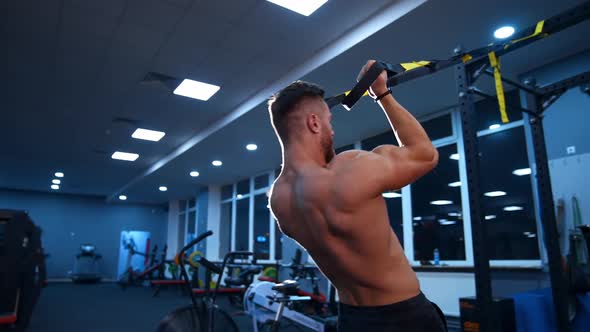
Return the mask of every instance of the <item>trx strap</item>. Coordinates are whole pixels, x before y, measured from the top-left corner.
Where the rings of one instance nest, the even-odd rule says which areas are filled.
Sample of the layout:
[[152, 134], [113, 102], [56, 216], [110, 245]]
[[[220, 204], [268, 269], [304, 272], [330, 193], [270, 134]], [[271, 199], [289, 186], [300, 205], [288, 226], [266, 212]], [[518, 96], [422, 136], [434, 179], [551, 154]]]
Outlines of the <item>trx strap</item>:
[[[512, 45], [528, 39], [533, 38], [543, 33], [543, 30], [545, 21], [543, 20], [538, 22], [533, 33], [531, 35], [518, 39], [511, 41], [504, 46], [504, 50], [508, 48]], [[545, 37], [549, 34], [545, 33], [542, 37]]]
[[[407, 72], [415, 71], [420, 69], [424, 69], [430, 72], [435, 71], [431, 68], [434, 61], [419, 61], [407, 63], [391, 64], [379, 61], [376, 61], [361, 78], [358, 83], [354, 86], [352, 90], [348, 91], [336, 96], [328, 98], [325, 100], [330, 108], [341, 103], [346, 110], [350, 111], [360, 98], [368, 95], [368, 90], [373, 82], [377, 79], [383, 70], [387, 71], [388, 79], [388, 86], [391, 82], [391, 79]], [[424, 75], [421, 72], [419, 76]]]
[[500, 62], [498, 57], [497, 59], [495, 52], [490, 52], [489, 55], [490, 64], [494, 70], [494, 74], [495, 84], [501, 117], [502, 123], [508, 123], [509, 121], [506, 111], [506, 105], [503, 87], [501, 78], [500, 67]]

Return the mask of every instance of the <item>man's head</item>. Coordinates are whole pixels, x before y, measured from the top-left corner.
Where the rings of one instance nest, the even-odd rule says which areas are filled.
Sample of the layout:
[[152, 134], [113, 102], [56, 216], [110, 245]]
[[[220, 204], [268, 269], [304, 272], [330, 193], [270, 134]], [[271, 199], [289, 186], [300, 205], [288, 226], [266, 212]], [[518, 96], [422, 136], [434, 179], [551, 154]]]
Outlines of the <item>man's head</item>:
[[[313, 144], [317, 141], [317, 146], [324, 155], [327, 163], [334, 157], [333, 138], [334, 133], [330, 122], [331, 118], [331, 114], [327, 105], [324, 101], [324, 90], [320, 87], [314, 84], [302, 81], [296, 81], [291, 84], [273, 96], [268, 103], [272, 124], [279, 139], [285, 148], [294, 142], [305, 142], [309, 144]], [[308, 148], [313, 149], [312, 145]]]

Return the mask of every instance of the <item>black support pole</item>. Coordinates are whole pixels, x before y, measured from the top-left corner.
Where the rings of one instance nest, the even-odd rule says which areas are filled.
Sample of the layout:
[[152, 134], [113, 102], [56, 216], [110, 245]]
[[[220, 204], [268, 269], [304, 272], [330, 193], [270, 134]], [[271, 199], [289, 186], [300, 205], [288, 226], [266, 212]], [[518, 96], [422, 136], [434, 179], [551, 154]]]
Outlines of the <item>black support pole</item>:
[[480, 324], [480, 332], [493, 332], [492, 321], [492, 295], [490, 271], [486, 232], [482, 208], [482, 192], [480, 184], [480, 166], [475, 107], [472, 94], [468, 90], [471, 85], [472, 75], [470, 68], [463, 64], [458, 64], [455, 68], [459, 97], [459, 101], [464, 147], [464, 155], [467, 171], [467, 185], [469, 197], [475, 276], [477, 305], [476, 314], [477, 320]]
[[[570, 331], [570, 324], [568, 316], [568, 284], [562, 268], [562, 257], [560, 251], [554, 204], [553, 193], [550, 178], [548, 160], [545, 139], [542, 118], [531, 117], [529, 121], [532, 135], [532, 142], [536, 167], [537, 192], [544, 243], [547, 252], [553, 299], [557, 325], [557, 331], [562, 332], [566, 332]], [[527, 93], [527, 108], [535, 110], [538, 114], [542, 113], [540, 98]]]

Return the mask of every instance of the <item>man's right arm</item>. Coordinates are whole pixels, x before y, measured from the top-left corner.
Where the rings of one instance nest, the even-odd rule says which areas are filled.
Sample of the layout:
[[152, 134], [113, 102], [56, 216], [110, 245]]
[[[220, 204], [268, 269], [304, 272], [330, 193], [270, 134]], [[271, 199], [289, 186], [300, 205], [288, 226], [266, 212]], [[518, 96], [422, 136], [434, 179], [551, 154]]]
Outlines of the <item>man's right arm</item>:
[[[340, 180], [345, 177], [346, 181], [338, 180], [339, 185], [351, 186], [355, 188], [353, 195], [358, 197], [349, 197], [355, 200], [376, 196], [386, 191], [400, 188], [413, 182], [434, 168], [438, 162], [438, 153], [425, 131], [417, 120], [402, 106], [397, 102], [391, 94], [387, 94], [378, 102], [385, 113], [400, 146], [388, 145], [382, 145], [376, 148], [371, 152], [360, 152], [353, 158], [347, 158], [340, 163], [336, 157], [334, 168]], [[386, 82], [388, 77], [383, 72], [371, 87], [371, 96], [380, 96], [387, 92]], [[361, 73], [369, 68], [373, 61], [369, 61]]]

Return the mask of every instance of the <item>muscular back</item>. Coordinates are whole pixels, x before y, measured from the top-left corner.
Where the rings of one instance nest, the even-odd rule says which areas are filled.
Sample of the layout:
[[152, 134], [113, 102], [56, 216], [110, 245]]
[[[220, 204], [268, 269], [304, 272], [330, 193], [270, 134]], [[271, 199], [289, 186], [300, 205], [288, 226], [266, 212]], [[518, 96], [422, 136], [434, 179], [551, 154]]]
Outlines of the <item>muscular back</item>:
[[389, 304], [407, 299], [419, 294], [419, 284], [390, 225], [384, 200], [378, 191], [366, 190], [373, 180], [369, 175], [363, 176], [363, 172], [371, 172], [370, 167], [366, 167], [367, 162], [374, 163], [374, 152], [350, 151], [339, 155], [326, 167], [312, 165], [294, 169], [285, 168], [273, 187], [271, 198], [271, 207], [284, 234], [294, 239], [306, 249], [326, 276], [335, 286], [343, 303], [354, 305], [372, 306]]

